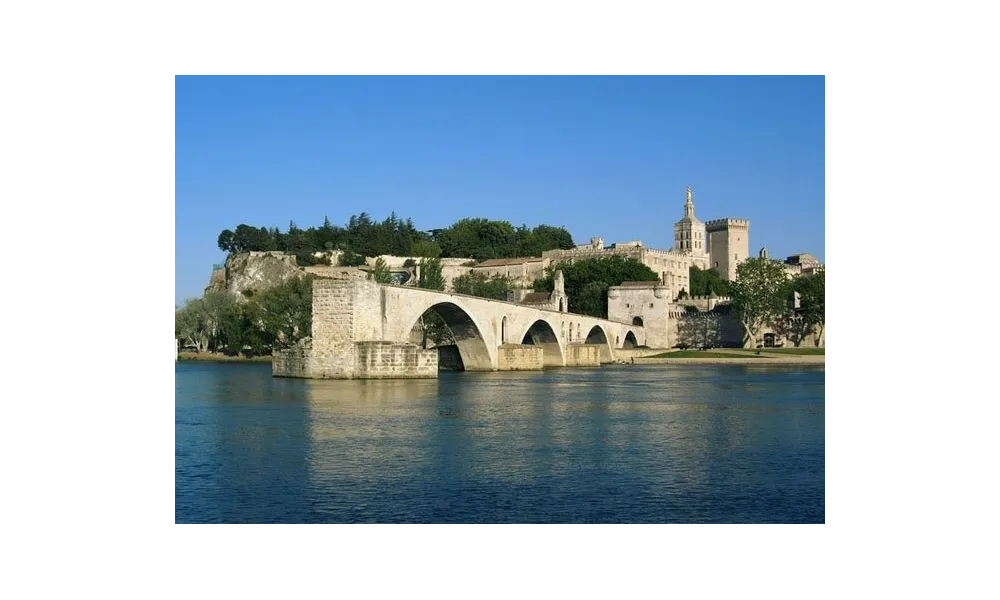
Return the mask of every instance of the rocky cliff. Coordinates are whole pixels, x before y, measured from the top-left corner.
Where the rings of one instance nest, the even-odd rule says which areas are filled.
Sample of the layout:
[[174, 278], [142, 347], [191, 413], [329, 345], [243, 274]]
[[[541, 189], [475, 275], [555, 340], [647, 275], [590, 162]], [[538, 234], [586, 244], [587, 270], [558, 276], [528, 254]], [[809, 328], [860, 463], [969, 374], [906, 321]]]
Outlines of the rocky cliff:
[[295, 277], [302, 277], [306, 273], [298, 266], [294, 255], [286, 255], [280, 252], [251, 252], [231, 255], [227, 258], [224, 269], [214, 270], [207, 291], [226, 291], [241, 299], [245, 297], [244, 291], [251, 290], [255, 295]]

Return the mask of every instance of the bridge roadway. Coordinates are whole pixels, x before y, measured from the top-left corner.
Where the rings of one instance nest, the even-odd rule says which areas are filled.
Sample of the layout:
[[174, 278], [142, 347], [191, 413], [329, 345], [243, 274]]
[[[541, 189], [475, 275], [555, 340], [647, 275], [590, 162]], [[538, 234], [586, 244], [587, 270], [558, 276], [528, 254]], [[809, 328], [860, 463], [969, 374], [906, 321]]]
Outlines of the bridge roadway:
[[274, 375], [308, 377], [339, 377], [333, 372], [338, 369], [350, 377], [351, 367], [329, 366], [331, 362], [373, 362], [368, 353], [358, 360], [356, 350], [344, 350], [348, 346], [360, 347], [369, 341], [397, 346], [412, 344], [418, 319], [430, 309], [441, 316], [452, 331], [465, 371], [493, 371], [504, 368], [499, 357], [502, 349], [516, 344], [542, 348], [544, 366], [569, 366], [578, 364], [573, 357], [594, 354], [574, 350], [575, 346], [596, 347], [600, 364], [615, 361], [615, 350], [645, 345], [646, 335], [643, 327], [559, 311], [536, 308], [503, 301], [407, 286], [378, 284], [344, 272], [344, 279], [316, 279], [313, 283], [313, 309], [312, 338], [277, 357], [274, 363]]

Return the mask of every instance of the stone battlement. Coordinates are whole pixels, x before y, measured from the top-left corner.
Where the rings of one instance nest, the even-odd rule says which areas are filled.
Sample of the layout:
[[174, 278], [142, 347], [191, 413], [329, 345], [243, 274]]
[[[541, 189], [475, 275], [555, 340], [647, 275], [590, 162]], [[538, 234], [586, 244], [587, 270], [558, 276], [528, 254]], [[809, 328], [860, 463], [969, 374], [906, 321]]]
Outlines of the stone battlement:
[[688, 300], [696, 301], [707, 301], [710, 299], [717, 302], [731, 302], [733, 298], [729, 297], [719, 297], [699, 296], [687, 296], [687, 297], [677, 302], [681, 303]]
[[717, 219], [705, 222], [706, 229], [710, 231], [716, 231], [734, 228], [749, 228], [749, 222], [747, 219], [731, 218], [724, 218], [722, 219]]
[[654, 255], [664, 255], [680, 257], [683, 256], [688, 256], [694, 253], [691, 251], [683, 251], [671, 249], [667, 250], [651, 248], [646, 248], [646, 253]]

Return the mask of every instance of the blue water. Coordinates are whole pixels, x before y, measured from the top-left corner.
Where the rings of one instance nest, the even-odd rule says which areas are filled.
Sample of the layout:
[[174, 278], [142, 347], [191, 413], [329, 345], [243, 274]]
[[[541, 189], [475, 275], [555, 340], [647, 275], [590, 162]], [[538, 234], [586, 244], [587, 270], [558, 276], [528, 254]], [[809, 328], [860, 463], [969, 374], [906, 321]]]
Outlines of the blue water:
[[177, 523], [821, 523], [825, 522], [824, 367], [717, 365], [604, 366], [593, 369], [564, 369], [516, 373], [441, 373], [438, 380], [330, 381], [272, 378], [270, 365], [185, 362], [176, 364], [175, 519]]

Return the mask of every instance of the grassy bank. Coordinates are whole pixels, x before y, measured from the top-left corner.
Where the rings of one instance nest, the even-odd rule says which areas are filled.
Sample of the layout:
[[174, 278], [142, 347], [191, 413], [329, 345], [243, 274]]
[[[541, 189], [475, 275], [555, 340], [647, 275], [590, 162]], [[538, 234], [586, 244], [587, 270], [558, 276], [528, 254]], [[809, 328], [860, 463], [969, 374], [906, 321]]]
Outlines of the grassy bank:
[[719, 348], [707, 351], [691, 350], [669, 351], [650, 356], [635, 359], [635, 364], [693, 364], [697, 365], [712, 364], [757, 364], [762, 365], [797, 364], [820, 365], [825, 364], [825, 353], [823, 348], [762, 349], [760, 353], [755, 349], [725, 348]]
[[[798, 355], [803, 356], [825, 356], [825, 347], [784, 347], [782, 348], [764, 348], [760, 349], [761, 352], [769, 354]], [[733, 349], [735, 352], [756, 353], [757, 349]]]
[[[734, 356], [744, 358], [745, 356], [727, 352], [700, 351], [696, 350], [681, 350], [679, 351], [661, 353], [643, 358], [669, 358], [673, 359], [696, 358], [733, 358]], [[751, 356], [756, 358], [756, 355], [749, 355]]]
[[213, 353], [181, 352], [178, 357], [178, 361], [199, 361], [222, 362], [259, 363], [271, 363], [271, 356], [257, 356], [253, 357], [235, 356], [231, 356], [219, 353]]

